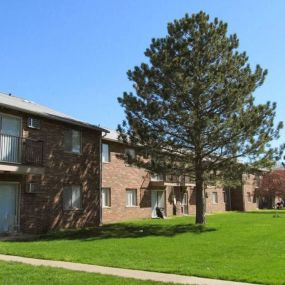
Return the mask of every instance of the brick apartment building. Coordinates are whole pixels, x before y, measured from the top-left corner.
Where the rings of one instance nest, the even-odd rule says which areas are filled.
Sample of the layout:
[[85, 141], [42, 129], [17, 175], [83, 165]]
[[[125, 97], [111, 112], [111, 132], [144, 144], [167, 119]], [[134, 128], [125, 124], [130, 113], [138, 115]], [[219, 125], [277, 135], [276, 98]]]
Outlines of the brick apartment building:
[[94, 226], [100, 224], [100, 216], [101, 138], [101, 133], [105, 130], [93, 125], [78, 121], [61, 113], [20, 98], [0, 93], [0, 232], [15, 232], [40, 233], [59, 228]]
[[[132, 219], [155, 217], [157, 216], [156, 207], [163, 208], [165, 216], [182, 215], [195, 214], [196, 207], [195, 184], [186, 178], [182, 179], [171, 175], [164, 177], [160, 175], [152, 176], [144, 170], [128, 164], [121, 158], [123, 154], [135, 155], [135, 149], [125, 145], [118, 140], [116, 131], [110, 130], [102, 139], [102, 219], [103, 223]], [[244, 211], [257, 209], [257, 202], [255, 196], [255, 190], [258, 185], [255, 175], [245, 174], [241, 178], [243, 182], [241, 187], [234, 189], [224, 189], [221, 187], [208, 186], [206, 190], [206, 211], [209, 213], [226, 211], [227, 210], [237, 210]]]
[[[95, 226], [104, 223], [132, 219], [157, 217], [156, 207], [162, 208], [165, 216], [195, 214], [195, 184], [186, 178], [181, 178], [169, 175], [165, 177], [159, 175], [152, 176], [144, 170], [125, 163], [119, 156], [124, 154], [135, 155], [135, 150], [119, 142], [115, 131], [109, 131], [74, 119], [66, 115], [26, 100], [0, 93], [0, 233], [11, 232], [41, 233], [56, 229]], [[254, 193], [259, 181], [253, 175], [243, 175], [243, 186], [238, 189], [226, 189], [215, 187], [208, 187], [206, 191], [206, 209], [208, 213], [230, 210], [239, 210], [244, 211], [258, 208]]]

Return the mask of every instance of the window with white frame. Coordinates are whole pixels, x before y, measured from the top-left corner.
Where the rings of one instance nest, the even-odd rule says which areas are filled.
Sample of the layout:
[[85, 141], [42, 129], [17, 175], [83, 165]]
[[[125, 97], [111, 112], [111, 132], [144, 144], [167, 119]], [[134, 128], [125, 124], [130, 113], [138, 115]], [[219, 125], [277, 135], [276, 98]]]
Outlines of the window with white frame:
[[77, 130], [69, 129], [70, 130], [65, 130], [64, 137], [64, 147], [65, 151], [66, 151], [79, 154], [81, 153], [81, 132]]
[[68, 210], [81, 209], [82, 207], [82, 194], [81, 187], [77, 185], [66, 185], [68, 186], [64, 186], [63, 193], [63, 204], [64, 210]]
[[137, 190], [135, 189], [127, 189], [126, 192], [126, 206], [129, 207], [133, 207], [137, 206]]
[[109, 147], [109, 145], [104, 143], [102, 145], [102, 162], [110, 162], [110, 158]]
[[19, 138], [21, 135], [21, 119], [13, 116], [8, 115], [0, 114], [0, 135], [1, 133], [0, 140], [0, 160], [6, 162], [19, 163], [21, 159], [21, 141]]
[[125, 150], [125, 154], [127, 157], [128, 162], [130, 165], [135, 158], [136, 156], [135, 150], [132, 148], [126, 148]]
[[102, 188], [102, 207], [104, 208], [111, 207], [111, 189], [109, 188]]
[[212, 202], [213, 204], [217, 204], [218, 202], [218, 193], [216, 192], [212, 192]]

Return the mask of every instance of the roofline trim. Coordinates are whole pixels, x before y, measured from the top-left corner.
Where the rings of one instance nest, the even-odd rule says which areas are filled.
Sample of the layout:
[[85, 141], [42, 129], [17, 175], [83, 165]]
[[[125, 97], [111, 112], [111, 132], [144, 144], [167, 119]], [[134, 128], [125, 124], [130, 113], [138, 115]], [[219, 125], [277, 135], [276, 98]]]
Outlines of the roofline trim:
[[107, 133], [109, 133], [110, 132], [106, 129], [87, 123], [75, 120], [75, 119], [70, 118], [66, 118], [54, 115], [47, 113], [42, 113], [33, 111], [29, 111], [25, 109], [19, 107], [15, 107], [7, 104], [4, 104], [0, 102], [0, 106], [2, 106], [8, 109], [10, 109], [23, 112], [23, 113], [32, 114], [42, 117], [66, 123], [68, 123], [79, 126], [91, 129], [96, 130]]

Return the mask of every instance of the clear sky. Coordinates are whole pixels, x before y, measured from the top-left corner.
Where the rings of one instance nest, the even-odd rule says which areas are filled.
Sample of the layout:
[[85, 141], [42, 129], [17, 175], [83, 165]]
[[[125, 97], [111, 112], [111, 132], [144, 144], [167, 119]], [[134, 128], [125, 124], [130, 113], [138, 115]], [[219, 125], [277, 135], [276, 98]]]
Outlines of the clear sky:
[[[236, 32], [240, 40], [240, 49], [247, 51], [250, 62], [253, 66], [258, 63], [269, 71], [266, 82], [255, 94], [258, 102], [276, 101], [278, 105], [277, 114], [277, 121], [285, 119], [285, 102], [284, 98], [285, 84], [284, 72], [285, 62], [285, 0], [207, 0], [100, 0], [24, 0], [0, 1], [0, 33], [1, 37], [0, 58], [0, 90], [18, 96], [43, 104], [88, 122], [115, 129], [125, 116], [117, 101], [117, 97], [122, 95], [123, 91], [132, 90], [126, 75], [127, 70], [144, 61], [144, 50], [149, 46], [151, 38], [166, 36], [166, 26], [168, 22], [181, 17], [186, 13], [192, 14], [201, 10], [228, 23], [230, 33]], [[285, 131], [283, 131], [280, 142], [285, 142]]]

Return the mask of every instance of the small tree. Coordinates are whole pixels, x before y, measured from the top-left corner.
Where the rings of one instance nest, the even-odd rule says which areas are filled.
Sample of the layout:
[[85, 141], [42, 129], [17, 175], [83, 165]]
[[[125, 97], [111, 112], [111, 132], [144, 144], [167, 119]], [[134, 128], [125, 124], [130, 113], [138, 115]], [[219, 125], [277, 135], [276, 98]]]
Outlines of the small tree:
[[168, 33], [166, 37], [152, 40], [150, 47], [146, 49], [145, 55], [148, 59], [148, 63], [144, 63], [127, 72], [129, 80], [133, 81], [135, 94], [125, 92], [122, 97], [117, 99], [126, 113], [126, 119], [118, 128], [121, 137], [124, 141], [140, 147], [139, 154], [143, 154], [144, 158], [139, 155], [134, 163], [152, 172], [194, 176], [196, 185], [196, 223], [205, 224], [204, 185], [207, 173], [216, 172], [224, 173], [235, 166], [239, 167], [238, 159], [246, 159], [256, 166], [261, 165], [269, 166], [272, 159], [277, 153], [277, 149], [271, 148], [270, 141], [279, 137], [279, 130], [283, 127], [281, 122], [275, 129], [274, 122], [276, 104], [268, 102], [264, 104], [255, 104], [253, 94], [254, 90], [263, 84], [267, 72], [257, 65], [254, 71], [249, 67], [247, 53], [237, 51], [239, 43], [236, 34], [227, 36], [227, 24], [215, 18], [213, 22], [209, 22], [209, 16], [203, 12], [199, 12], [168, 24]]
[[272, 171], [265, 174], [262, 179], [260, 186], [257, 192], [258, 196], [268, 198], [272, 201], [274, 201], [276, 197], [280, 198], [285, 199], [285, 169], [276, 169]]

